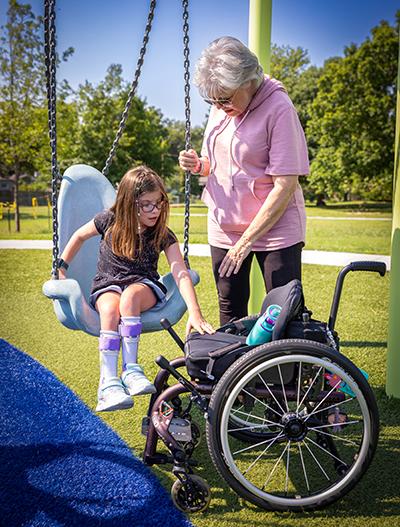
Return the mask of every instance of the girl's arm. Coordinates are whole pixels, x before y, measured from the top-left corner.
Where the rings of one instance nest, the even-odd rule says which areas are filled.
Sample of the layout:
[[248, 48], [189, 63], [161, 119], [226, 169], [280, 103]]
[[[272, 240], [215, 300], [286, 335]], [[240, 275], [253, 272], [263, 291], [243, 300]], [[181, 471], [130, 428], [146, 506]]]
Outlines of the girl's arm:
[[[90, 238], [100, 234], [97, 230], [93, 220], [91, 220], [75, 231], [69, 240], [64, 249], [60, 257], [62, 259], [68, 264], [70, 263], [85, 241]], [[66, 278], [65, 269], [61, 268], [59, 270], [59, 278]]]
[[211, 334], [215, 332], [211, 325], [204, 319], [199, 305], [197, 299], [193, 284], [189, 273], [184, 262], [178, 243], [174, 243], [168, 247], [165, 251], [166, 256], [176, 283], [183, 298], [188, 308], [189, 316], [186, 328], [186, 335], [188, 335], [192, 328], [202, 334], [207, 333]]

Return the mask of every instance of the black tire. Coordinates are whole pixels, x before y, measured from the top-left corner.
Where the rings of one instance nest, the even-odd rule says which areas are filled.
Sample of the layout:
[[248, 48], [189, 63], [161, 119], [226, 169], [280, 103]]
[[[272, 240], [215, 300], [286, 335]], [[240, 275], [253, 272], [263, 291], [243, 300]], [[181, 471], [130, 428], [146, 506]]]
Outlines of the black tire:
[[[210, 400], [206, 430], [208, 447], [213, 462], [220, 474], [238, 495], [265, 509], [287, 511], [303, 511], [324, 507], [344, 496], [358, 483], [370, 464], [377, 446], [379, 431], [379, 415], [374, 395], [367, 381], [357, 367], [347, 358], [325, 345], [311, 341], [290, 339], [278, 341], [254, 348], [240, 358], [227, 370], [214, 389]], [[241, 393], [251, 393], [246, 386], [254, 386], [256, 380], [260, 388], [254, 397], [257, 405], [263, 405], [268, 410], [268, 403], [277, 397], [281, 415], [274, 432], [261, 441], [255, 436], [251, 442], [248, 434], [241, 438], [229, 431], [232, 421], [232, 409]], [[259, 419], [261, 424], [269, 424], [270, 421], [251, 413], [252, 422]], [[345, 382], [352, 395], [344, 393], [341, 381]], [[338, 419], [330, 417], [333, 411], [340, 415]], [[281, 380], [276, 381], [277, 371]]]
[[187, 476], [193, 489], [190, 490], [188, 485], [183, 483], [179, 480], [175, 481], [171, 489], [171, 498], [176, 507], [183, 512], [188, 513], [192, 513], [201, 512], [207, 509], [211, 500], [211, 493], [209, 485], [204, 479], [197, 475], [193, 474]]

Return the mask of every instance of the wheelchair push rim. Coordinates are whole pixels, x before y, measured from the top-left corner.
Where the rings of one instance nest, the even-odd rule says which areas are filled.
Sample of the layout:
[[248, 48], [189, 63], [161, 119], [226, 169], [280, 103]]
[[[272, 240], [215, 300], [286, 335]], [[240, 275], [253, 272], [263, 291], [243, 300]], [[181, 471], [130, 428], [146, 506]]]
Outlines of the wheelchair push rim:
[[[212, 419], [207, 428], [211, 455], [218, 470], [238, 494], [264, 508], [279, 510], [303, 510], [321, 507], [339, 499], [353, 487], [368, 467], [376, 446], [378, 431], [377, 409], [371, 389], [356, 367], [347, 359], [325, 346], [307, 341], [280, 341], [249, 351], [236, 366], [236, 372], [228, 370], [218, 385], [210, 402]], [[243, 410], [238, 418], [237, 403], [244, 392], [255, 402], [247, 418]], [[256, 431], [252, 442], [249, 427], [244, 438], [240, 438], [240, 422], [250, 422]], [[296, 373], [292, 384], [283, 382], [288, 366]], [[340, 383], [346, 383], [347, 393], [340, 391]], [[258, 392], [247, 388], [258, 384]], [[315, 389], [319, 383], [321, 388], [320, 393]], [[256, 396], [259, 391], [263, 396]]]

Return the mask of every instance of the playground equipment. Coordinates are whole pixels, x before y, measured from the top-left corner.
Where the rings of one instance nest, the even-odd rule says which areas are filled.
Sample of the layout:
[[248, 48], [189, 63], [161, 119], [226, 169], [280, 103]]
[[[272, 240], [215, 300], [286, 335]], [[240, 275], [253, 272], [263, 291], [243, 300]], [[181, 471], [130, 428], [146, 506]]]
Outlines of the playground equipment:
[[[96, 213], [110, 207], [115, 202], [115, 190], [106, 177], [125, 127], [130, 107], [136, 90], [142, 67], [154, 15], [156, 0], [151, 0], [145, 33], [135, 75], [114, 141], [102, 172], [86, 165], [75, 165], [66, 170], [62, 179], [59, 173], [57, 157], [56, 106], [56, 53], [55, 0], [45, 0], [45, 38], [47, 90], [49, 113], [49, 131], [52, 159], [53, 267], [53, 279], [46, 282], [43, 286], [44, 295], [53, 300], [55, 313], [62, 324], [71, 329], [82, 330], [92, 335], [99, 335], [100, 327], [99, 315], [88, 303], [91, 281], [95, 273], [99, 242], [99, 238], [90, 240], [74, 259], [68, 274], [70, 278], [59, 281], [57, 264], [59, 254], [75, 230], [94, 217]], [[173, 324], [179, 321], [186, 310], [186, 305], [170, 272], [159, 280], [167, 287], [167, 302], [161, 307], [156, 307], [142, 314], [142, 332], [161, 331], [160, 319], [169, 318]], [[190, 149], [190, 91], [188, 19], [188, 0], [183, 0], [184, 65], [186, 130], [185, 139], [185, 148]], [[184, 259], [194, 284], [199, 282], [199, 275], [190, 268], [188, 255], [189, 241], [190, 179], [190, 172], [185, 173], [185, 183]], [[61, 179], [60, 193], [58, 197], [58, 185]]]
[[[250, 316], [222, 327], [213, 335], [191, 334], [184, 344], [166, 319], [162, 323], [185, 354], [169, 363], [162, 355], [155, 360], [161, 369], [154, 382], [157, 392], [152, 397], [143, 425], [143, 432], [147, 437], [143, 460], [149, 465], [171, 463], [173, 473], [177, 478], [171, 490], [172, 500], [184, 512], [197, 512], [207, 508], [211, 495], [208, 483], [192, 472], [196, 464], [192, 456], [200, 440], [200, 430], [191, 413], [195, 405], [205, 417], [207, 444], [211, 458], [219, 474], [238, 495], [262, 508], [283, 511], [303, 511], [324, 507], [344, 496], [359, 482], [372, 460], [378, 441], [379, 419], [376, 400], [364, 374], [339, 351], [339, 338], [334, 329], [344, 277], [350, 271], [372, 271], [384, 276], [387, 267], [381, 262], [354, 262], [343, 268], [338, 277], [328, 323], [312, 320], [310, 311], [304, 307], [301, 284], [297, 279], [266, 294], [261, 313], [274, 303], [283, 307], [274, 327], [272, 341], [259, 347], [246, 345], [246, 338], [259, 317]], [[160, 437], [171, 454], [158, 453], [156, 446]], [[177, 369], [187, 368], [189, 379]], [[170, 377], [176, 378], [179, 383], [170, 385]], [[185, 404], [183, 395], [187, 392], [190, 400]]]

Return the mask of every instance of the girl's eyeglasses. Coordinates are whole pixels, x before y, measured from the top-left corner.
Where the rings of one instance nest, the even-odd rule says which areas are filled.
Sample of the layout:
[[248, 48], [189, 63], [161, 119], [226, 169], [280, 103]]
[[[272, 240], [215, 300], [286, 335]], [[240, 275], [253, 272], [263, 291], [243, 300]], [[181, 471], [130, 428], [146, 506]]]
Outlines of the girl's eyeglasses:
[[155, 203], [147, 201], [137, 201], [137, 203], [140, 208], [143, 212], [149, 213], [153, 212], [156, 207], [158, 209], [156, 210], [161, 210], [165, 203], [164, 199], [161, 199], [156, 202]]

